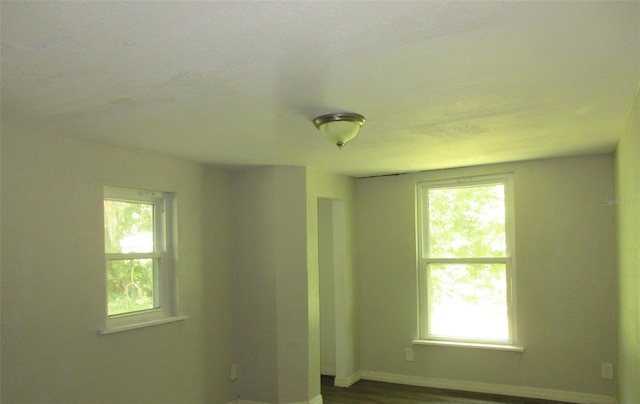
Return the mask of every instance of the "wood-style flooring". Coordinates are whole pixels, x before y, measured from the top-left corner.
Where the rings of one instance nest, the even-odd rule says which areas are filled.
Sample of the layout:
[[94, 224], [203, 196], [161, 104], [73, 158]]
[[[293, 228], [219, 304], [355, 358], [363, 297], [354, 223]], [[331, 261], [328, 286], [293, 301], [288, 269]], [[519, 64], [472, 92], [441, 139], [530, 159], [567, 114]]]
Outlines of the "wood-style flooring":
[[506, 404], [567, 404], [554, 401], [520, 398], [486, 394], [455, 391], [414, 386], [403, 385], [362, 380], [347, 388], [333, 386], [333, 376], [322, 376], [321, 391], [324, 404], [368, 403], [383, 404], [410, 404], [419, 403], [442, 404]]

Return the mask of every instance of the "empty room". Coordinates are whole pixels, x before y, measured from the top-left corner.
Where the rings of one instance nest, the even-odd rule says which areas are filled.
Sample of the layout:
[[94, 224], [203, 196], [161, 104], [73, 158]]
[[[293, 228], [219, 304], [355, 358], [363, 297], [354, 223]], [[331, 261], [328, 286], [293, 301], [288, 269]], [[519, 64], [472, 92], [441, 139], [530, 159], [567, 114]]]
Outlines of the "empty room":
[[[391, 389], [441, 393], [451, 402], [478, 402], [640, 404], [640, 1], [475, 1], [0, 1], [0, 253], [0, 402], [5, 403], [149, 403], [298, 404], [392, 402]], [[375, 386], [367, 399], [354, 393], [364, 386]]]

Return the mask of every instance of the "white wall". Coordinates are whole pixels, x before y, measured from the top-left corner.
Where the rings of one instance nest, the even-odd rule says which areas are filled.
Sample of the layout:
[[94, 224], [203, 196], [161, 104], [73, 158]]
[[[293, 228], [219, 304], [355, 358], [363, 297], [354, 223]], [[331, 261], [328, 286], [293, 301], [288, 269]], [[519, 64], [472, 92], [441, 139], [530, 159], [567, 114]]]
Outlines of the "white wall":
[[619, 379], [618, 401], [622, 404], [631, 404], [640, 402], [640, 93], [638, 93], [629, 117], [625, 132], [620, 139], [616, 152], [616, 215], [618, 251], [618, 363], [617, 371]]
[[307, 252], [306, 227], [306, 168], [273, 166], [237, 171], [234, 175], [234, 249], [236, 280], [235, 284], [237, 308], [236, 327], [237, 332], [236, 353], [240, 374], [238, 382], [238, 394], [241, 399], [259, 402], [278, 403], [305, 402], [319, 394], [319, 389], [310, 397], [308, 373], [309, 365]]
[[[69, 139], [25, 133], [2, 125], [2, 199], [1, 203], [2, 291], [2, 402], [198, 402], [225, 403], [235, 398], [235, 388], [229, 377], [229, 368], [233, 360], [233, 313], [231, 252], [231, 175], [226, 171], [151, 154]], [[183, 313], [190, 317], [184, 321], [107, 335], [98, 335], [97, 330], [103, 326], [104, 284], [102, 197], [104, 184], [177, 192], [178, 209], [178, 270], [180, 274], [180, 300]]]
[[318, 265], [319, 279], [320, 337], [320, 367], [322, 375], [336, 375], [336, 330], [335, 326], [336, 308], [335, 283], [335, 244], [334, 219], [335, 214], [334, 204], [341, 202], [320, 197], [317, 202], [318, 210]]
[[[298, 167], [270, 167], [235, 173], [151, 154], [63, 138], [36, 135], [3, 126], [1, 218], [2, 278], [2, 401], [149, 402], [230, 402], [236, 395], [228, 370], [237, 359], [240, 369], [239, 390], [246, 399], [265, 402], [299, 402], [314, 399], [319, 394], [320, 342], [320, 304], [318, 262], [318, 198], [340, 201], [344, 210], [345, 246], [341, 317], [335, 316], [341, 362], [337, 371], [346, 380], [360, 370], [393, 374], [525, 386], [608, 395], [615, 393], [615, 382], [600, 379], [600, 362], [616, 362], [613, 208], [604, 202], [613, 196], [612, 155], [517, 163], [359, 180]], [[524, 353], [416, 346], [414, 362], [404, 362], [404, 350], [416, 336], [416, 298], [414, 185], [417, 180], [514, 171], [516, 207], [518, 328]], [[186, 321], [104, 336], [96, 332], [102, 325], [103, 295], [102, 186], [107, 184], [178, 192], [180, 297]], [[625, 375], [623, 393], [635, 398], [637, 368], [627, 360], [620, 371]], [[637, 180], [623, 181], [625, 190], [637, 190]], [[634, 321], [622, 313], [632, 337]], [[626, 279], [634, 279], [633, 260]], [[622, 160], [621, 170], [633, 160]]]
[[[616, 362], [614, 209], [604, 203], [613, 196], [612, 155], [602, 155], [496, 165], [357, 180], [357, 240], [360, 307], [361, 361], [363, 371], [382, 372], [390, 374], [504, 385], [520, 386], [614, 396], [615, 382], [600, 378], [600, 362]], [[415, 362], [405, 362], [404, 351], [417, 336], [415, 201], [415, 182], [419, 181], [503, 172], [514, 172], [516, 244], [516, 294], [519, 343], [525, 347], [524, 353], [435, 346], [414, 346]]]
[[343, 301], [337, 327], [343, 330], [338, 343], [343, 353], [340, 370], [344, 373], [357, 370], [357, 327], [355, 317], [353, 231], [354, 181], [347, 177], [300, 167], [271, 166], [235, 171], [234, 176], [234, 263], [236, 274], [236, 355], [239, 369], [238, 392], [240, 399], [254, 402], [283, 403], [317, 401], [320, 397], [320, 316], [318, 229], [318, 202], [321, 198], [339, 201], [343, 204], [343, 223], [330, 226], [344, 226], [342, 253], [344, 268], [341, 280]]

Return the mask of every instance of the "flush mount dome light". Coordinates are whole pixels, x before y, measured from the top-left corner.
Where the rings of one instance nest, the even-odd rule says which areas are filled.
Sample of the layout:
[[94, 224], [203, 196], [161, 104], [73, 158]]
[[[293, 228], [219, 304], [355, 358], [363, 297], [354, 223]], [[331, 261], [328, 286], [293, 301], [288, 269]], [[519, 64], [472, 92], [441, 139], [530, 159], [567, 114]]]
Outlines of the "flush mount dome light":
[[313, 120], [314, 124], [324, 138], [335, 144], [340, 148], [357, 136], [359, 130], [365, 122], [365, 117], [355, 113], [333, 113], [331, 114], [323, 115], [318, 117]]

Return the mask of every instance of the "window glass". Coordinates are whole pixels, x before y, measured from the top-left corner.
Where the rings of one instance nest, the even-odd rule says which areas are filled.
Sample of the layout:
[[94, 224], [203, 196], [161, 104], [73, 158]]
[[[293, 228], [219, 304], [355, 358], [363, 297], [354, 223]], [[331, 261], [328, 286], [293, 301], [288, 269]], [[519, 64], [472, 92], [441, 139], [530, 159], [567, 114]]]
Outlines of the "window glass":
[[159, 300], [157, 284], [159, 257], [153, 254], [155, 241], [156, 236], [154, 232], [155, 214], [155, 203], [140, 202], [105, 199], [104, 205], [105, 250], [107, 261], [107, 297], [108, 315], [111, 316], [157, 308]]
[[108, 291], [108, 315], [115, 315], [132, 312], [150, 309], [157, 307], [154, 303], [154, 275], [156, 271], [154, 269], [155, 264], [153, 259], [124, 259], [122, 260], [108, 260], [107, 265]]
[[154, 205], [150, 203], [130, 202], [114, 200], [104, 200], [104, 207], [105, 233], [105, 253], [154, 252]]
[[429, 189], [428, 194], [429, 217], [428, 230], [428, 245], [429, 257], [438, 258], [450, 257], [454, 258], [477, 257], [500, 257], [506, 255], [504, 184], [493, 184], [484, 186], [453, 187]]
[[428, 264], [429, 291], [429, 326], [430, 334], [434, 336], [468, 339], [509, 340], [509, 334], [507, 306], [506, 273], [504, 264]]

